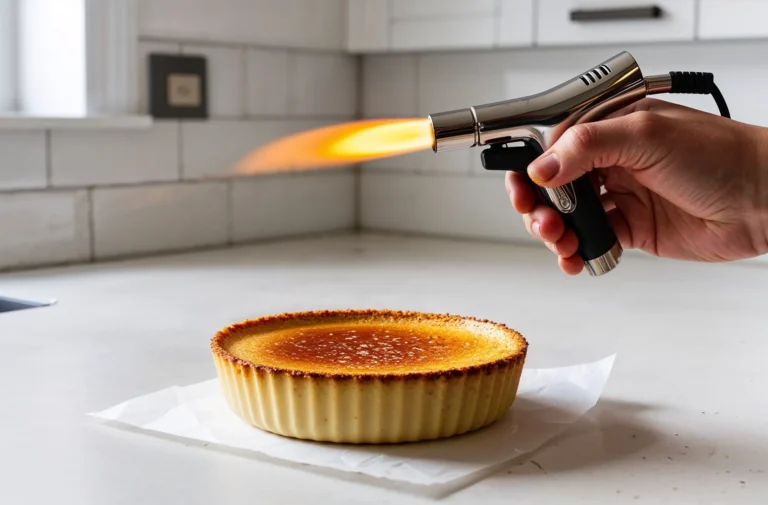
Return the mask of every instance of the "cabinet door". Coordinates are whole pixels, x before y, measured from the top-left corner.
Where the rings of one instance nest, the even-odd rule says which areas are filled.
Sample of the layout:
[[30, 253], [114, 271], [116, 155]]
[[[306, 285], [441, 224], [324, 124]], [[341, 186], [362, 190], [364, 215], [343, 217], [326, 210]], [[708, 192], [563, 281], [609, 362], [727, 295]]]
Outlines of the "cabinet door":
[[497, 21], [497, 33], [498, 37], [497, 44], [502, 47], [520, 47], [531, 46], [533, 43], [533, 27], [534, 23], [533, 10], [534, 0], [500, 0]]
[[382, 52], [387, 50], [389, 46], [389, 27], [390, 21], [389, 2], [385, 0], [348, 0], [347, 29], [347, 48], [351, 53]]
[[405, 19], [422, 18], [437, 19], [449, 16], [457, 16], [479, 14], [493, 14], [495, 7], [495, 0], [392, 0], [392, 15], [393, 19]]
[[637, 0], [539, 0], [538, 35], [540, 45], [560, 45], [693, 40], [695, 25], [695, 0], [656, 0], [644, 2]]
[[764, 0], [700, 0], [699, 19], [699, 36], [703, 39], [728, 39], [768, 37], [768, 1]]
[[490, 48], [494, 46], [494, 33], [495, 19], [493, 15], [484, 15], [439, 19], [413, 19], [393, 20], [391, 28], [391, 46], [393, 50], [413, 51], [420, 50]]

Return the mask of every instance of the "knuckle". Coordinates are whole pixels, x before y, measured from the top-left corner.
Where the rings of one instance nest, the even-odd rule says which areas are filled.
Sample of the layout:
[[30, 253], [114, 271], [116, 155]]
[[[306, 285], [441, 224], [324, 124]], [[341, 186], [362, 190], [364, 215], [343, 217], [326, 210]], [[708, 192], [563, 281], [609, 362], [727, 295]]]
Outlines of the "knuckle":
[[660, 116], [652, 112], [645, 110], [634, 113], [631, 127], [633, 135], [644, 140], [652, 139], [656, 138], [660, 129]]
[[566, 134], [568, 137], [568, 144], [574, 149], [578, 151], [583, 151], [588, 150], [595, 145], [595, 132], [591, 124], [579, 124], [570, 128]]

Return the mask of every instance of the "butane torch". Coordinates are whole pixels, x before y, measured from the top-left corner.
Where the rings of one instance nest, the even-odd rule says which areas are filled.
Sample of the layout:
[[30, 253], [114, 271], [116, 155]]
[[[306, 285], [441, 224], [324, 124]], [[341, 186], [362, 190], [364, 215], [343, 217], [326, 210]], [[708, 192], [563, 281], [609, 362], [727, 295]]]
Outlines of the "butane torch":
[[[663, 93], [712, 94], [723, 117], [730, 117], [727, 106], [711, 74], [698, 72], [680, 72], [644, 77], [635, 59], [628, 52], [623, 52], [599, 65], [552, 89], [535, 95], [429, 115], [434, 137], [433, 150], [437, 152], [477, 146], [490, 146], [481, 153], [483, 165], [487, 170], [512, 171], [527, 175], [527, 166], [545, 151], [572, 125], [599, 120], [607, 115], [649, 95]], [[584, 175], [571, 183], [555, 188], [537, 187], [544, 201], [558, 211], [568, 228], [575, 232], [579, 243], [579, 253], [591, 275], [598, 276], [613, 270], [619, 263], [622, 250], [597, 193], [588, 176]]]

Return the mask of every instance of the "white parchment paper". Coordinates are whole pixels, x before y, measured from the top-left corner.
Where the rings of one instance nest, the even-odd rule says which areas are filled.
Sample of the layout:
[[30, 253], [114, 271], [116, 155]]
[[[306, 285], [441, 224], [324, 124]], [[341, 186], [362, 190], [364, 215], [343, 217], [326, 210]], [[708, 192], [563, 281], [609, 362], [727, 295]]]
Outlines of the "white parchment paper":
[[172, 387], [129, 400], [106, 410], [91, 414], [96, 417], [125, 424], [149, 431], [163, 433], [207, 443], [253, 451], [279, 459], [419, 485], [447, 484], [533, 451], [550, 439], [562, 432], [596, 404], [610, 374], [616, 356], [610, 356], [596, 362], [559, 368], [539, 369], [524, 369], [517, 398], [506, 416], [488, 428], [458, 437], [428, 442], [379, 446], [356, 446], [302, 441], [283, 437], [262, 431], [247, 424], [234, 415], [225, 403], [216, 379], [184, 387]]

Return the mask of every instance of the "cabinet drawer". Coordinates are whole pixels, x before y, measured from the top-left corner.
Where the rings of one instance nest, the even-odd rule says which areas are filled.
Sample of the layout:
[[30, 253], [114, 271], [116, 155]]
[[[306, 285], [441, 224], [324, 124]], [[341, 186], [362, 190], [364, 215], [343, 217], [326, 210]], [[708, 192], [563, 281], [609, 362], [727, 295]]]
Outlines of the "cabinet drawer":
[[479, 17], [475, 16], [463, 18], [435, 20], [396, 20], [391, 23], [391, 48], [398, 51], [418, 50], [485, 48], [491, 48], [494, 44], [494, 26], [496, 21], [493, 15]]
[[768, 37], [768, 1], [764, 0], [700, 0], [699, 17], [700, 15], [699, 36], [703, 39], [730, 39]]
[[493, 14], [495, 7], [495, 0], [392, 0], [392, 15], [393, 19], [405, 19], [417, 17], [433, 19], [437, 19], [447, 16], [455, 16], [479, 14]]
[[[539, 0], [538, 32], [539, 44], [544, 45], [593, 44], [625, 42], [644, 42], [693, 40], [695, 27], [695, 0]], [[652, 14], [653, 7], [658, 8], [658, 17]]]

